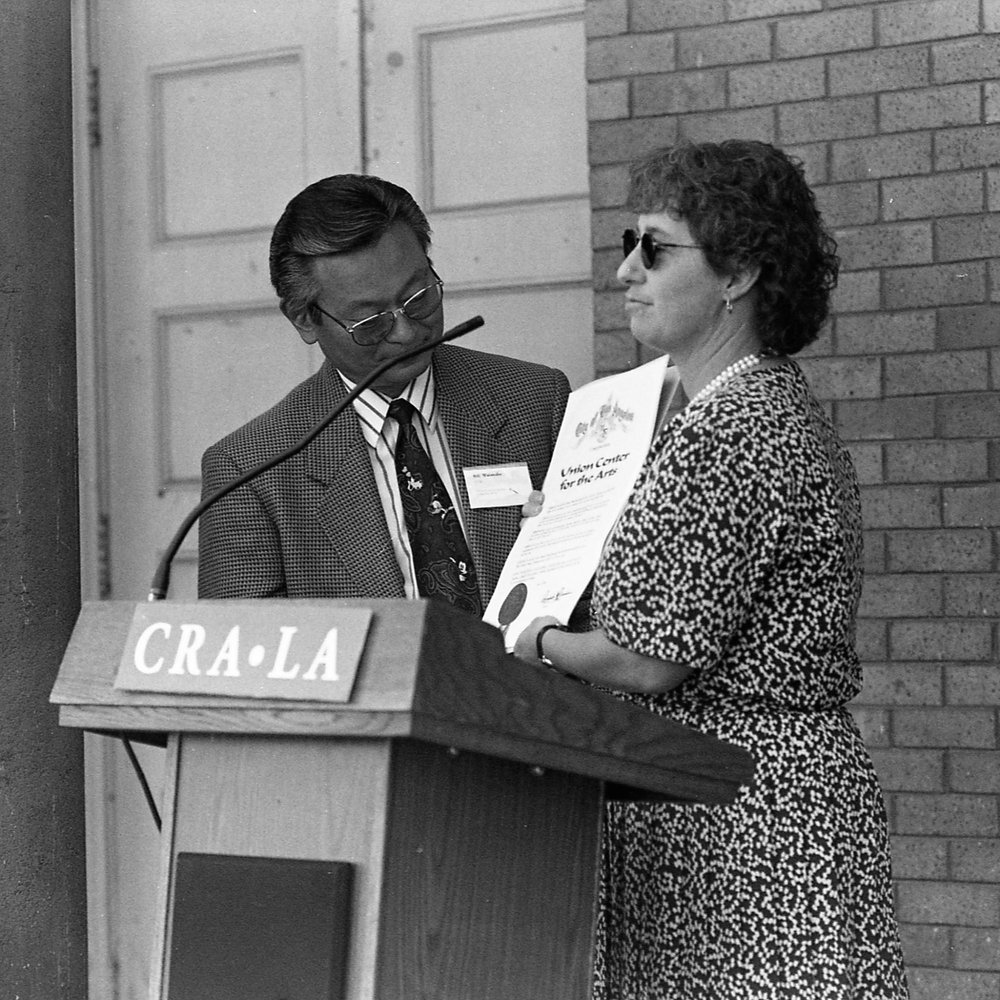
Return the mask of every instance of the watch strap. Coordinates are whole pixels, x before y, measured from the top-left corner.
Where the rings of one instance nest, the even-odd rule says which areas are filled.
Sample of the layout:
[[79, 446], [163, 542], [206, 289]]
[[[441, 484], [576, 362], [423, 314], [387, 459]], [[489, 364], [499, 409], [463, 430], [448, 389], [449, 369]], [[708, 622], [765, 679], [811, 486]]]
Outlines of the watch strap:
[[538, 660], [547, 667], [554, 668], [554, 665], [551, 659], [545, 655], [543, 647], [543, 637], [549, 630], [567, 631], [566, 626], [559, 624], [548, 624], [539, 629], [536, 635], [536, 651]]

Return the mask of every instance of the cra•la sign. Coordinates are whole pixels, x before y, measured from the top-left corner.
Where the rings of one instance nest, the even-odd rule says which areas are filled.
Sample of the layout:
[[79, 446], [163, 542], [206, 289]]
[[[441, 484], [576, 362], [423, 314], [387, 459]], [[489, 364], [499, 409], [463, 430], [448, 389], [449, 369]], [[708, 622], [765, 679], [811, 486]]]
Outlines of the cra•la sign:
[[372, 609], [297, 605], [292, 602], [226, 602], [185, 603], [155, 602], [137, 605], [115, 681], [115, 688], [133, 691], [348, 702], [371, 621]]

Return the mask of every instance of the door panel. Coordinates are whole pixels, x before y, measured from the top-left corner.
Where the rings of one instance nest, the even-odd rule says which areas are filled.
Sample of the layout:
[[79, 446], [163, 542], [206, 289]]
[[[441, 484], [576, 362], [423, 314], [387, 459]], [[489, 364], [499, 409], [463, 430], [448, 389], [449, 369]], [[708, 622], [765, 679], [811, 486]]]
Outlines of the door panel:
[[480, 310], [487, 326], [466, 338], [464, 344], [559, 366], [576, 386], [593, 378], [593, 331], [585, 88], [583, 5], [553, 3], [549, 0], [480, 0], [463, 8], [443, 0], [375, 0], [367, 7], [366, 78], [368, 168], [412, 190], [427, 212], [433, 229], [433, 259], [446, 284], [446, 323], [451, 325]]
[[[207, 445], [272, 403], [315, 368], [316, 360], [276, 309], [267, 269], [269, 233], [284, 206], [305, 184], [334, 172], [359, 170], [361, 162], [358, 8], [324, 0], [272, 3], [226, 0], [92, 0], [91, 47], [100, 71], [101, 143], [95, 154], [103, 195], [96, 207], [103, 296], [98, 350], [108, 361], [91, 392], [106, 398], [107, 484], [111, 596], [118, 599], [143, 599], [160, 553], [200, 495], [199, 458]], [[93, 936], [90, 995], [107, 1000], [147, 998], [160, 856], [159, 839], [130, 767], [115, 740], [103, 739], [88, 756], [89, 870], [92, 919], [104, 922]], [[196, 529], [175, 560], [170, 598], [190, 598], [196, 594]], [[157, 796], [162, 782], [163, 751], [143, 746], [138, 752]]]
[[[192, 463], [208, 444], [278, 399], [317, 363], [275, 308], [267, 270], [269, 232], [287, 201], [307, 183], [333, 172], [358, 170], [361, 160], [357, 13], [345, 5], [310, 0], [268, 5], [226, 0], [177, 0], [153, 4], [140, 0], [97, 0], [102, 101], [104, 202], [101, 207], [105, 265], [112, 591], [116, 598], [142, 599], [161, 550], [198, 497], [198, 474]], [[170, 596], [192, 597], [193, 573], [179, 571]], [[196, 547], [196, 529], [181, 552], [180, 563], [190, 562]]]

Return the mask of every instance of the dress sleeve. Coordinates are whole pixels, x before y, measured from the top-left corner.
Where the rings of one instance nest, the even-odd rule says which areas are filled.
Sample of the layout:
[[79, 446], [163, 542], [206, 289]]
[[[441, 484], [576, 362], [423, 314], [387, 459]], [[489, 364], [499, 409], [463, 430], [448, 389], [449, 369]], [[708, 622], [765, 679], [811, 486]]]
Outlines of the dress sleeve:
[[599, 573], [597, 619], [613, 643], [702, 671], [719, 661], [724, 646], [747, 615], [774, 572], [789, 534], [789, 501], [792, 474], [777, 437], [754, 427], [752, 421], [732, 421], [721, 427], [711, 424], [707, 413], [666, 438], [661, 451], [652, 453], [606, 552]]

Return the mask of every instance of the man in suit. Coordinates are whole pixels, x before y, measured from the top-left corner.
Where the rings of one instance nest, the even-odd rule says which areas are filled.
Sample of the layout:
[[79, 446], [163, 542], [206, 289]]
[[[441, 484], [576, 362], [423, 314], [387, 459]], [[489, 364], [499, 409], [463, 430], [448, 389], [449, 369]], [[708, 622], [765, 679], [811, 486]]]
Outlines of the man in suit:
[[[570, 390], [564, 373], [546, 367], [443, 344], [387, 370], [302, 451], [225, 497], [201, 516], [199, 544], [199, 596], [204, 597], [412, 597], [430, 594], [408, 521], [409, 492], [421, 480], [399, 464], [400, 419], [412, 426], [443, 492], [431, 504], [440, 513], [450, 502], [473, 565], [453, 559], [478, 595], [473, 604], [485, 608], [520, 525], [521, 506], [485, 507], [472, 505], [464, 472], [478, 467], [526, 463], [534, 490], [541, 488]], [[289, 203], [272, 236], [269, 266], [281, 309], [306, 343], [319, 345], [326, 359], [321, 369], [267, 411], [210, 447], [202, 458], [203, 496], [296, 442], [380, 364], [413, 347], [441, 337], [443, 285], [429, 258], [430, 230], [424, 213], [405, 190], [373, 176], [337, 175], [310, 185]], [[397, 398], [412, 404], [398, 419]]]

